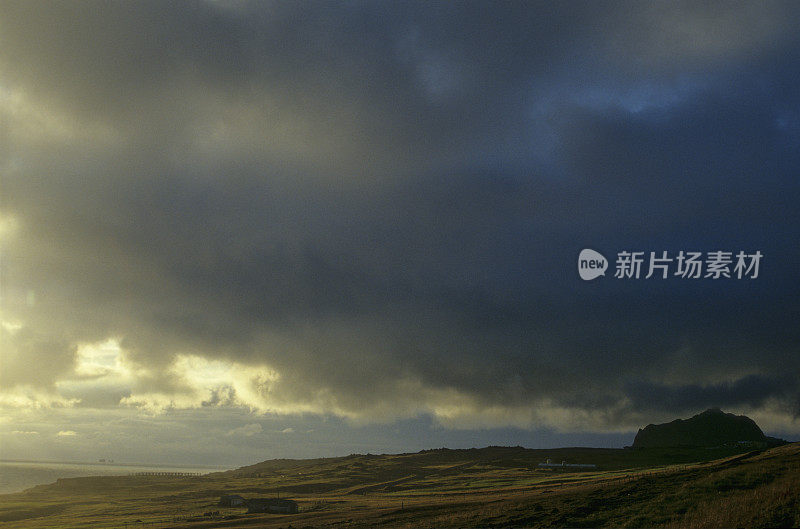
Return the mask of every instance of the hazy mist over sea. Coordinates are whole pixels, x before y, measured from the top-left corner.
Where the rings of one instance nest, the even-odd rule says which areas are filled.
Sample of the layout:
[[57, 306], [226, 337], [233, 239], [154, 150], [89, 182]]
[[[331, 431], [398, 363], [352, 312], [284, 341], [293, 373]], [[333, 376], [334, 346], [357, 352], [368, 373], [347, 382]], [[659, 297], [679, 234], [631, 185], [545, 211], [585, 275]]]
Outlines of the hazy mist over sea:
[[107, 463], [34, 462], [0, 461], [0, 494], [18, 492], [32, 487], [36, 485], [51, 483], [61, 478], [67, 478], [108, 475], [127, 475], [139, 472], [165, 472], [208, 473], [226, 470], [222, 467], [177, 467], [134, 465]]

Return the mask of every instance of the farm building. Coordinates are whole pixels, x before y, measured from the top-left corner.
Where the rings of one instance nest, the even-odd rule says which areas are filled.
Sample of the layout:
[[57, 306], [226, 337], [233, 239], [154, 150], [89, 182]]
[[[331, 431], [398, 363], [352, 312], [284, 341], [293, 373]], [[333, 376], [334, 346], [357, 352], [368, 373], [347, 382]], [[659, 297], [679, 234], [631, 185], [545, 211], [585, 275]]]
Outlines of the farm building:
[[544, 463], [539, 463], [537, 467], [542, 468], [559, 469], [563, 470], [596, 469], [596, 464], [569, 464], [564, 461], [563, 460], [560, 464], [552, 462], [550, 458]]
[[232, 507], [244, 505], [246, 501], [242, 496], [236, 495], [225, 495], [220, 498], [218, 505], [224, 507]]
[[299, 512], [298, 504], [292, 500], [272, 498], [254, 498], [247, 501], [248, 513], [262, 513], [285, 514], [294, 514]]

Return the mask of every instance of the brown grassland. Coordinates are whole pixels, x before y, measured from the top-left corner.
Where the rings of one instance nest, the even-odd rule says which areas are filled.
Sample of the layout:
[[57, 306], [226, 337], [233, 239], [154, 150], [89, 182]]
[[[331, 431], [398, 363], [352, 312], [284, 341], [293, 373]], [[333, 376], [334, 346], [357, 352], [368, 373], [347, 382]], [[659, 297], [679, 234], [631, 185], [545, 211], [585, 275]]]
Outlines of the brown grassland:
[[[127, 476], [64, 479], [19, 493], [0, 496], [0, 528], [210, 528], [215, 527], [316, 528], [563, 527], [800, 527], [800, 442], [764, 450], [746, 451], [737, 448], [650, 450], [574, 449], [545, 450], [493, 447], [476, 450], [435, 450], [403, 455], [362, 455], [305, 461], [273, 460], [229, 472], [189, 477], [163, 476]], [[246, 514], [246, 509], [217, 507], [220, 495], [237, 493], [245, 497], [290, 497], [300, 504], [299, 515]], [[564, 472], [538, 469], [536, 465], [548, 457], [557, 462], [596, 463], [598, 468], [589, 472]]]

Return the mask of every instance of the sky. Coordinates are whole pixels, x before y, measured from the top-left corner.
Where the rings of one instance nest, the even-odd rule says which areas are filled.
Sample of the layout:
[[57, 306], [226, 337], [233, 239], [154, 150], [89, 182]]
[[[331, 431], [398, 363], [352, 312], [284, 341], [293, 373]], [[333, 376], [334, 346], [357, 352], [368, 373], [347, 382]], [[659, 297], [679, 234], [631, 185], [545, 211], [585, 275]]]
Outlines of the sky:
[[[638, 428], [715, 408], [752, 417], [767, 434], [800, 440], [800, 89], [800, 5], [794, 2], [161, 2], [50, 2], [1, 0], [0, 5], [0, 458], [241, 465], [278, 457], [316, 457], [494, 445], [619, 447], [631, 444]], [[585, 281], [577, 257], [588, 248], [605, 258], [605, 274]], [[698, 252], [699, 277], [680, 273], [689, 252]], [[643, 260], [640, 277], [624, 266], [624, 255], [637, 251]]]

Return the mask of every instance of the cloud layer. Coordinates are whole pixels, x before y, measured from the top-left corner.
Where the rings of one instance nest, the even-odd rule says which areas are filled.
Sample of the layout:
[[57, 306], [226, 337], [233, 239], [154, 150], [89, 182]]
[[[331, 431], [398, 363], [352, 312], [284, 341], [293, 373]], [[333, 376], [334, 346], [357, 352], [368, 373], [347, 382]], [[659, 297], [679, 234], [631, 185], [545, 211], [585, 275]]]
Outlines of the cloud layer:
[[[0, 132], [2, 281], [1, 404], [12, 408], [134, 408], [156, 414], [168, 409], [241, 408], [263, 414], [332, 416], [367, 425], [428, 416], [446, 428], [514, 427], [614, 433], [714, 405], [759, 414], [782, 431], [798, 432], [798, 345], [798, 282], [800, 99], [797, 94], [800, 10], [792, 3], [741, 4], [466, 4], [68, 3], [4, 2], [0, 25]], [[612, 280], [582, 283], [573, 270], [579, 250], [588, 246], [611, 256], [619, 250], [762, 251], [761, 277], [750, 281]], [[230, 437], [256, 438], [262, 426], [251, 422], [226, 429]]]

